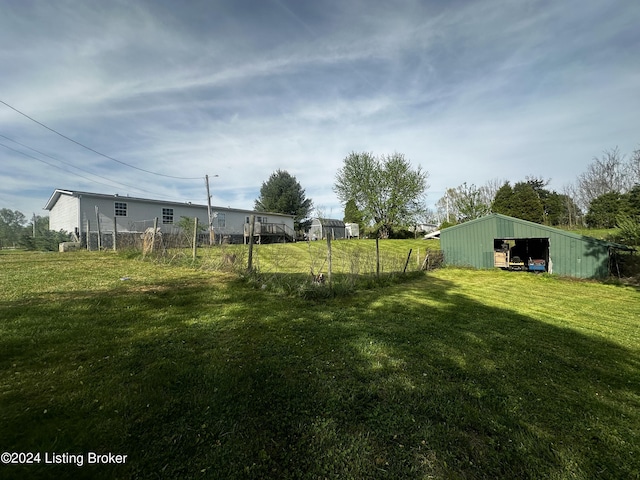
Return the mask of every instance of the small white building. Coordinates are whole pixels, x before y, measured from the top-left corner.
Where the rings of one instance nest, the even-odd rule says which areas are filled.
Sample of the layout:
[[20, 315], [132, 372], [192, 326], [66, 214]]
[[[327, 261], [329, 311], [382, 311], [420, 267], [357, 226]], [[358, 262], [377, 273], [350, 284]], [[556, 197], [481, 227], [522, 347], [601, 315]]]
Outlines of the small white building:
[[345, 224], [343, 221], [336, 219], [313, 218], [311, 224], [308, 234], [308, 237], [312, 240], [317, 240], [324, 239], [329, 235], [331, 235], [332, 239], [345, 239]]
[[360, 233], [359, 230], [359, 224], [357, 223], [345, 223], [345, 238], [359, 238]]
[[[160, 231], [170, 233], [179, 229], [178, 225], [183, 217], [191, 219], [197, 216], [199, 224], [208, 227], [208, 209], [206, 205], [139, 198], [125, 196], [56, 189], [51, 196], [44, 208], [49, 211], [49, 229], [56, 231], [66, 231], [81, 239], [86, 232], [98, 232], [98, 218], [101, 232], [105, 233], [114, 232], [114, 220], [119, 233], [140, 233], [153, 226], [155, 217], [158, 219], [158, 227]], [[276, 213], [267, 213], [226, 207], [212, 206], [213, 228], [217, 242], [223, 240], [240, 244], [248, 235], [250, 214], [255, 216], [254, 236], [263, 241], [293, 241], [295, 237], [294, 216]]]

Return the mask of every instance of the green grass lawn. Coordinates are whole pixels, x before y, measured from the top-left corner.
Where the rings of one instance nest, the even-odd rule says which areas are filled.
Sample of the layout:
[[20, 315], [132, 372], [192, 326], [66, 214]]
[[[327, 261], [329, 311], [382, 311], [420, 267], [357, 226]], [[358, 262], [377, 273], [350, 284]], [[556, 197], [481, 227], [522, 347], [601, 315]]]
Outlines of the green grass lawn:
[[565, 229], [576, 234], [590, 237], [595, 238], [602, 240], [609, 240], [613, 236], [619, 232], [620, 228], [585, 228], [587, 227], [580, 228], [576, 227], [570, 228]]
[[[137, 260], [110, 253], [65, 253], [0, 255], [0, 451], [83, 454], [94, 452], [128, 455], [124, 465], [0, 465], [1, 478], [304, 478], [619, 479], [640, 477], [640, 301], [638, 289], [524, 273], [446, 269], [409, 277], [405, 282], [323, 301], [281, 296], [247, 284], [230, 274]], [[299, 265], [310, 265], [301, 243]], [[277, 258], [285, 273], [286, 259]]]
[[[292, 273], [315, 274], [328, 272], [327, 254], [328, 246], [325, 240], [319, 241], [277, 244], [254, 245], [253, 267], [263, 273]], [[411, 250], [407, 271], [418, 271], [428, 251], [440, 250], [439, 240], [428, 240], [416, 239], [414, 240], [379, 240], [380, 269], [382, 273], [398, 272], [403, 270]], [[376, 242], [372, 239], [366, 240], [337, 240], [332, 242], [332, 269], [333, 273], [352, 274], [368, 274], [376, 272]], [[198, 261], [200, 265], [220, 264], [223, 256], [236, 255], [239, 264], [246, 266], [248, 246], [244, 245], [227, 245], [220, 248], [202, 248], [198, 250]], [[182, 251], [182, 255], [190, 258], [191, 252]]]

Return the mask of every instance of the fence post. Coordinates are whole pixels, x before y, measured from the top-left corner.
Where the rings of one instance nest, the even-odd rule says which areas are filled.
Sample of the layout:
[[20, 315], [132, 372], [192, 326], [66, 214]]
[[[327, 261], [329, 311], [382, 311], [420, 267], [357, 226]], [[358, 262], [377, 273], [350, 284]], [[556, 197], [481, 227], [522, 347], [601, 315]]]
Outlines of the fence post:
[[380, 271], [380, 260], [379, 243], [379, 239], [380, 238], [376, 237], [376, 276], [379, 277]]
[[151, 253], [155, 252], [154, 251], [155, 245], [155, 240], [158, 222], [158, 217], [155, 217], [154, 220], [152, 236], [151, 249]]
[[192, 255], [194, 260], [196, 259], [197, 243], [198, 222], [198, 217], [194, 217], [194, 223], [193, 244], [193, 251]]
[[117, 251], [117, 218], [114, 214], [114, 220], [113, 239], [113, 250], [116, 251]]
[[406, 270], [408, 266], [412, 252], [412, 248], [411, 250], [410, 248], [404, 268], [403, 273], [406, 273]]
[[87, 250], [90, 251], [91, 251], [90, 242], [90, 221], [87, 217], [86, 222], [86, 234]]
[[252, 271], [253, 251], [254, 239], [255, 217], [254, 215], [250, 215], [249, 234], [249, 242], [248, 265], [248, 271], [250, 272]]
[[333, 231], [333, 229], [331, 232], [327, 232], [327, 246], [328, 250], [327, 252], [328, 274], [328, 280], [329, 286], [331, 289], [332, 283], [332, 254], [331, 239]]
[[97, 223], [97, 232], [98, 236], [97, 241], [97, 245], [98, 251], [101, 251], [101, 231], [99, 215], [99, 211], [98, 206], [95, 206], [95, 210]]

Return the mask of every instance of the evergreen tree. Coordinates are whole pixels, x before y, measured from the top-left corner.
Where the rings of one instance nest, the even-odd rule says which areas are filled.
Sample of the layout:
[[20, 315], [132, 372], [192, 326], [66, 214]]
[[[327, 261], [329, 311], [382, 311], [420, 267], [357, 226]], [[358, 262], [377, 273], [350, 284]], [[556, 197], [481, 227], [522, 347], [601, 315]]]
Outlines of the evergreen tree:
[[628, 196], [628, 203], [630, 214], [633, 216], [640, 216], [640, 184], [635, 184], [633, 188], [629, 191]]
[[364, 220], [364, 215], [357, 207], [355, 200], [351, 199], [346, 202], [343, 221], [346, 223], [355, 223], [359, 225], [360, 232], [364, 232], [365, 223]]
[[629, 195], [616, 192], [610, 192], [599, 196], [591, 201], [588, 212], [585, 218], [587, 225], [592, 228], [612, 228], [616, 226], [616, 218], [620, 215], [626, 216], [630, 213], [629, 202]]
[[492, 212], [501, 214], [509, 216], [513, 216], [512, 213], [512, 208], [513, 190], [509, 182], [506, 182], [503, 186], [499, 188], [495, 195], [491, 208]]
[[268, 212], [288, 214], [294, 216], [294, 224], [296, 230], [304, 230], [309, 223], [308, 219], [312, 208], [312, 200], [307, 198], [304, 190], [294, 176], [283, 170], [278, 170], [269, 177], [268, 181], [263, 182], [260, 192], [260, 196], [255, 202], [255, 210], [261, 212]]
[[521, 219], [537, 223], [542, 223], [544, 219], [544, 209], [543, 204], [539, 196], [531, 185], [527, 182], [519, 182], [514, 185], [513, 192], [513, 196], [511, 202], [512, 216]]

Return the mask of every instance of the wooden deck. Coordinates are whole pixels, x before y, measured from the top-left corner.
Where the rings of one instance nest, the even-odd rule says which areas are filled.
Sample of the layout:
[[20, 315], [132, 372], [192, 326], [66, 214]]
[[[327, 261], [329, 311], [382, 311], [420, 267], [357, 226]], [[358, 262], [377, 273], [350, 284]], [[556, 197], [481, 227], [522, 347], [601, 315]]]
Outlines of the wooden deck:
[[[265, 243], [285, 243], [295, 241], [295, 231], [285, 224], [273, 223], [267, 223], [255, 222], [254, 227], [254, 242], [258, 244]], [[245, 243], [248, 243], [250, 235], [250, 224], [244, 224], [244, 233]]]

